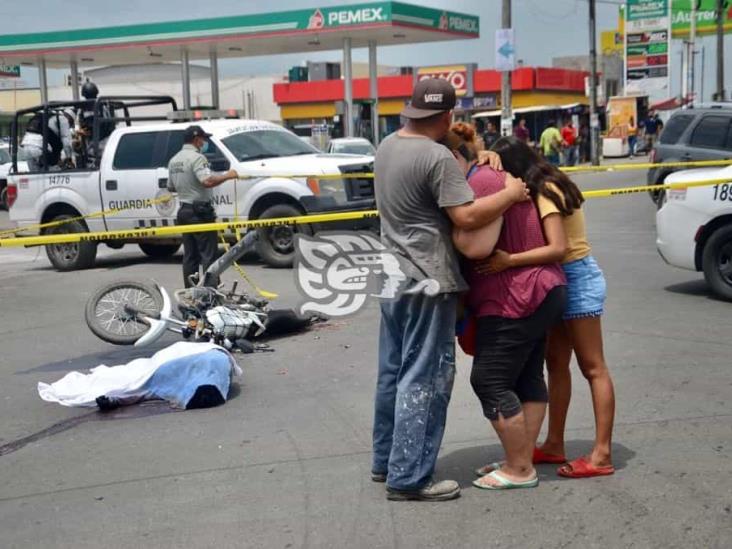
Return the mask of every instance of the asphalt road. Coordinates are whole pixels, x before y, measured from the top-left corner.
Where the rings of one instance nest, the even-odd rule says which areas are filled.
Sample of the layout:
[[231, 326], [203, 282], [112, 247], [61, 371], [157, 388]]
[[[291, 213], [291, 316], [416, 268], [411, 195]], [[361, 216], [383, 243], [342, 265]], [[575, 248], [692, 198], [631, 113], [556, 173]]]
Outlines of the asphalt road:
[[[0, 250], [0, 449], [0, 545], [7, 548], [60, 547], [280, 547], [386, 547], [729, 547], [732, 543], [732, 305], [712, 298], [701, 275], [666, 266], [655, 251], [654, 208], [645, 194], [589, 201], [587, 209], [590, 237], [610, 285], [605, 325], [606, 355], [616, 383], [618, 402], [614, 457], [618, 472], [611, 478], [561, 481], [551, 466], [539, 466], [541, 483], [537, 489], [490, 494], [470, 487], [473, 468], [500, 457], [500, 446], [469, 387], [469, 359], [461, 355], [437, 477], [458, 479], [464, 488], [460, 500], [440, 504], [387, 502], [383, 486], [369, 480], [371, 414], [375, 375], [378, 310], [373, 304], [356, 316], [275, 342], [276, 353], [239, 356], [244, 375], [226, 406], [202, 411], [173, 412], [158, 404], [130, 407], [108, 415], [44, 403], [37, 395], [36, 383], [54, 381], [70, 370], [123, 363], [145, 351], [107, 345], [91, 334], [83, 320], [84, 301], [99, 284], [116, 279], [154, 278], [171, 289], [180, 283], [180, 257], [165, 262], [150, 262], [134, 249], [104, 253], [96, 269], [60, 275], [51, 269], [44, 253], [36, 250]], [[589, 392], [578, 372], [568, 426], [569, 456], [577, 456], [591, 448], [593, 424]], [[280, 293], [283, 306], [298, 301], [291, 271], [265, 269], [252, 260], [246, 268], [260, 285]], [[584, 189], [642, 183], [643, 175], [607, 173], [576, 178]], [[171, 335], [155, 348], [176, 340]]]

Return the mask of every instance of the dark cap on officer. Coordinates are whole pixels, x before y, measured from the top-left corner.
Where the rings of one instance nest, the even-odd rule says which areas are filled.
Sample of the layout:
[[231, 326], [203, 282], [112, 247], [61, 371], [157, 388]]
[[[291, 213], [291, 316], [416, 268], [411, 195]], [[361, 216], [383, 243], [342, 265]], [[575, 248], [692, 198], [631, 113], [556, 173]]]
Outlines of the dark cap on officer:
[[428, 78], [418, 82], [414, 88], [410, 104], [402, 110], [401, 116], [410, 119], [421, 119], [430, 117], [454, 109], [456, 102], [456, 92], [452, 85], [447, 81], [443, 79], [433, 78]]
[[200, 137], [207, 139], [213, 135], [204, 131], [200, 126], [196, 125], [192, 125], [187, 127], [184, 133], [184, 137], [183, 139], [184, 143], [192, 143], [195, 138]]

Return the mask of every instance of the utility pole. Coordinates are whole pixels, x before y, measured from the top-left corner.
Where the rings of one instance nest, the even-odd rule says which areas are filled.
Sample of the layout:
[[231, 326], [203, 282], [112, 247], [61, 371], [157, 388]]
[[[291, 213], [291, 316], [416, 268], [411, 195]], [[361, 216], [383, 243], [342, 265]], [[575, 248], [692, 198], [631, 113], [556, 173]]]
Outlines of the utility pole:
[[717, 54], [716, 57], [717, 61], [716, 78], [716, 92], [714, 96], [715, 101], [725, 101], [726, 97], [724, 86], [724, 28], [723, 24], [724, 16], [724, 9], [727, 2], [724, 0], [717, 0], [716, 7]]
[[[512, 128], [512, 105], [511, 82], [512, 70], [502, 72], [501, 99], [502, 112], [501, 115], [501, 135], [505, 136], [511, 134], [508, 128]], [[502, 28], [507, 29], [511, 29], [511, 0], [502, 0]]]
[[687, 96], [681, 99], [684, 101], [689, 100], [689, 106], [693, 106], [694, 102], [695, 82], [695, 47], [697, 28], [697, 18], [698, 0], [692, 0], [691, 5], [691, 10], [690, 33], [688, 45], [688, 72]]
[[590, 0], [589, 7], [590, 62], [590, 123], [591, 145], [591, 163], [596, 166], [599, 165], [599, 134], [600, 130], [599, 123], [599, 117], [597, 111], [597, 59], [596, 36], [596, 0]]

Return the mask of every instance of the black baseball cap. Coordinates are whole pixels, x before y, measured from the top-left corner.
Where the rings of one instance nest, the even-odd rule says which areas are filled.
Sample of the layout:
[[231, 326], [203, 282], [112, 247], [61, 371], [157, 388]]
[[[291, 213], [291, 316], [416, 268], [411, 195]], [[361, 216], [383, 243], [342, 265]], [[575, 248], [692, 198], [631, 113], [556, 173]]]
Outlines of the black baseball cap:
[[200, 126], [196, 125], [192, 125], [187, 127], [184, 133], [184, 142], [192, 142], [194, 138], [198, 137], [202, 137], [207, 139], [213, 135], [204, 131]]
[[415, 85], [410, 103], [401, 111], [401, 116], [411, 119], [422, 119], [451, 110], [455, 107], [456, 101], [456, 92], [452, 85], [447, 81], [443, 79], [433, 78], [428, 78], [420, 81]]

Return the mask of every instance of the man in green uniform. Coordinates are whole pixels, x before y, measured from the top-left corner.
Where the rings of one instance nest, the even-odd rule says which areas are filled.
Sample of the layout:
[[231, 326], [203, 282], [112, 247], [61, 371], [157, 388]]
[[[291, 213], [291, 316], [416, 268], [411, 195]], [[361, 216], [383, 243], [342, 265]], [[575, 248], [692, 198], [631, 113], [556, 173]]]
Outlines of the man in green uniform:
[[[235, 179], [239, 176], [234, 169], [220, 175], [211, 174], [208, 161], [203, 153], [207, 151], [209, 134], [196, 124], [185, 129], [183, 147], [170, 161], [168, 167], [169, 172], [168, 187], [170, 191], [177, 192], [180, 205], [177, 215], [177, 224], [184, 225], [215, 222], [216, 213], [211, 201], [213, 188], [231, 179]], [[192, 286], [191, 275], [199, 273], [199, 268], [206, 270], [215, 260], [218, 247], [217, 235], [215, 231], [183, 234], [184, 257], [183, 262], [184, 287]]]

